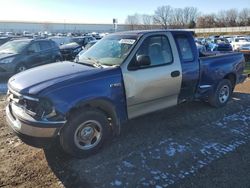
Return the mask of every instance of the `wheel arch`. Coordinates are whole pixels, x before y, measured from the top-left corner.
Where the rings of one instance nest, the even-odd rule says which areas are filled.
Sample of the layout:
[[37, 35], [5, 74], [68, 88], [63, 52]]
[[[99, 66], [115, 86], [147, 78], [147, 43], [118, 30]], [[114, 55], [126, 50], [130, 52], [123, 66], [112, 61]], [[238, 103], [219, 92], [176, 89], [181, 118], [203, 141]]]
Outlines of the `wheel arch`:
[[27, 67], [28, 70], [29, 67], [26, 62], [25, 64], [25, 61], [19, 61], [21, 62], [17, 62], [14, 68], [14, 71], [17, 72], [17, 70], [20, 65], [25, 65], [23, 66]]
[[230, 74], [226, 74], [223, 78], [224, 79], [226, 79], [230, 81], [232, 85], [232, 88], [233, 90], [236, 84], [236, 80], [237, 80], [236, 74], [232, 73], [228, 73]]
[[84, 101], [86, 100], [82, 101], [79, 102], [67, 112], [66, 117], [68, 120], [72, 114], [75, 113], [81, 109], [88, 108], [95, 108], [103, 112], [107, 117], [110, 121], [112, 126], [112, 130], [115, 135], [121, 134], [120, 133], [120, 129], [121, 129], [119, 117], [114, 104], [110, 101], [106, 99], [91, 99], [93, 100]]

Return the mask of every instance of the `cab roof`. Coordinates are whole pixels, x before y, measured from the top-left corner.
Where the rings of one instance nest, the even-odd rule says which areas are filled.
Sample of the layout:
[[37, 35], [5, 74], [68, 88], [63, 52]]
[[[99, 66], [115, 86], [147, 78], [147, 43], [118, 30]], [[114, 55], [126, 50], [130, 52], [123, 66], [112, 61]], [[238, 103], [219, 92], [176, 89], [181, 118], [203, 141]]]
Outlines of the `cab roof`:
[[182, 33], [186, 32], [193, 33], [193, 31], [184, 30], [170, 29], [157, 29], [155, 30], [137, 30], [129, 31], [125, 31], [114, 33], [112, 34], [117, 35], [141, 35], [153, 33], [162, 32], [169, 32]]

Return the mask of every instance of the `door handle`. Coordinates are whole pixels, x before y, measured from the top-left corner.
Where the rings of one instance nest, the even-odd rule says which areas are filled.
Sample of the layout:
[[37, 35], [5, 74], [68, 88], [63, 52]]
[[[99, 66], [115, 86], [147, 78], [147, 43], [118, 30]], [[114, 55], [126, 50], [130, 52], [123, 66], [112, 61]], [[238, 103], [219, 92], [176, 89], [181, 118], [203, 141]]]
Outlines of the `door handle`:
[[180, 76], [180, 71], [176, 70], [178, 71], [175, 71], [171, 72], [171, 77], [176, 77]]

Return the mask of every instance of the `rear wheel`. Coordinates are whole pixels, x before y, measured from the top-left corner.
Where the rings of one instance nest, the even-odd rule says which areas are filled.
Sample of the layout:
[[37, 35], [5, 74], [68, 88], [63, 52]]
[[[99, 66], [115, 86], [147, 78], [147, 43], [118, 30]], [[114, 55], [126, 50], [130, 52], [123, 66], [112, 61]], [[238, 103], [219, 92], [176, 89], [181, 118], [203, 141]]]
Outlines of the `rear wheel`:
[[218, 108], [221, 107], [225, 106], [227, 103], [231, 98], [233, 90], [232, 84], [230, 80], [224, 79], [217, 85], [217, 87], [213, 94], [209, 97], [209, 101], [210, 105], [211, 105]]
[[60, 142], [63, 150], [71, 155], [79, 158], [88, 156], [98, 151], [103, 145], [105, 141], [109, 138], [111, 130], [110, 124], [105, 114], [100, 111], [96, 109], [85, 109], [76, 114], [72, 116], [67, 124], [62, 130], [60, 136]]

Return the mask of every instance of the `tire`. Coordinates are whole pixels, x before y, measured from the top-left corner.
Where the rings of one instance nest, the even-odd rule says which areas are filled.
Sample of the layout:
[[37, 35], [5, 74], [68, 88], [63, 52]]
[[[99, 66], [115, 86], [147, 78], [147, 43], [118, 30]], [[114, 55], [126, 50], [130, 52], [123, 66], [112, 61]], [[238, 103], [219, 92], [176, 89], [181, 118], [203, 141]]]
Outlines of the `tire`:
[[16, 71], [14, 72], [18, 73], [22, 72], [28, 69], [24, 64], [20, 64], [16, 67]]
[[88, 108], [72, 115], [68, 122], [63, 128], [60, 133], [60, 143], [64, 151], [72, 156], [79, 158], [86, 157], [97, 152], [102, 147], [105, 142], [110, 136], [111, 131], [111, 127], [106, 115], [102, 112], [96, 109], [88, 109]]
[[211, 106], [218, 108], [225, 106], [231, 98], [232, 96], [233, 91], [233, 87], [231, 81], [227, 79], [223, 79], [217, 86], [213, 94], [209, 96], [209, 97], [208, 101]]

